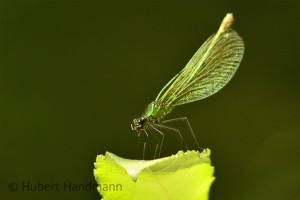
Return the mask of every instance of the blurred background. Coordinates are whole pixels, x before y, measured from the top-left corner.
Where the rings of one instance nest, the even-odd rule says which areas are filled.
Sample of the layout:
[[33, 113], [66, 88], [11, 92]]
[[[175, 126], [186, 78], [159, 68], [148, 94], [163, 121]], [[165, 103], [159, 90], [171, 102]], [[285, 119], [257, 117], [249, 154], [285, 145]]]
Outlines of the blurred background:
[[[233, 27], [243, 38], [245, 43], [245, 54], [239, 69], [229, 84], [218, 93], [204, 100], [178, 107], [167, 118], [187, 116], [196, 134], [201, 147], [210, 148], [212, 152], [212, 163], [215, 168], [215, 181], [212, 186], [210, 194], [211, 199], [241, 199], [245, 200], [260, 199], [295, 199], [299, 197], [300, 177], [299, 144], [300, 140], [299, 75], [299, 3], [283, 1], [249, 1], [245, 2], [229, 1], [223, 3], [213, 2], [178, 1], [172, 2], [164, 1], [146, 2], [120, 1], [109, 2], [87, 1], [0, 1], [0, 149], [1, 171], [0, 194], [7, 199], [99, 199], [98, 191], [60, 192], [27, 192], [19, 191], [21, 182], [59, 183], [71, 181], [73, 183], [95, 183], [93, 175], [93, 164], [97, 155], [110, 151], [122, 157], [133, 159], [142, 159], [142, 147], [136, 135], [129, 127], [133, 118], [140, 116], [147, 104], [154, 100], [159, 91], [175, 74], [179, 72], [205, 40], [216, 31], [226, 13], [233, 12], [235, 19]], [[163, 156], [167, 156], [181, 149], [177, 142], [170, 142], [163, 146]], [[10, 192], [8, 186], [13, 182], [19, 186], [17, 192]]]

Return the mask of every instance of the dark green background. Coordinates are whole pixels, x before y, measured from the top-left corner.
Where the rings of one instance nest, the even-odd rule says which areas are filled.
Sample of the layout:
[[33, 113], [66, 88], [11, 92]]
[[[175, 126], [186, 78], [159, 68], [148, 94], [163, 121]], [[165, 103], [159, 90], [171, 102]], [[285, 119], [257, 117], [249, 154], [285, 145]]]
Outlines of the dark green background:
[[[240, 2], [236, 1], [223, 3], [195, 2], [119, 2], [103, 3], [92, 1], [32, 2], [0, 1], [0, 158], [1, 162], [0, 193], [6, 199], [100, 199], [97, 191], [85, 192], [8, 192], [8, 184], [13, 181], [19, 184], [23, 181], [50, 183], [69, 181], [76, 183], [88, 183], [93, 180], [93, 163], [97, 155], [110, 151], [123, 157], [141, 159], [141, 147], [135, 133], [129, 129], [132, 118], [139, 116], [146, 105], [152, 101], [167, 81], [180, 71], [198, 48], [218, 27], [226, 12], [233, 12], [236, 20], [233, 26], [245, 41], [245, 56], [238, 71], [228, 86], [210, 98], [176, 108], [169, 118], [184, 116], [188, 117], [197, 135], [200, 145], [211, 149], [216, 179], [210, 191], [211, 199], [296, 199], [300, 193], [296, 191], [300, 188], [299, 157], [299, 95], [299, 4], [295, 2]], [[174, 153], [179, 149], [178, 144], [164, 146], [164, 156], [169, 152]]]

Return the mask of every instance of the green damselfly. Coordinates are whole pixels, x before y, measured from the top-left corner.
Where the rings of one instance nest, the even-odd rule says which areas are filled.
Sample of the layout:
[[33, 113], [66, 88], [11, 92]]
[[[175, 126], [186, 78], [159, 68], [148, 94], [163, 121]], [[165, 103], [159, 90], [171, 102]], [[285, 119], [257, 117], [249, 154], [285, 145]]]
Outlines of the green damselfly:
[[204, 43], [197, 51], [191, 59], [181, 71], [167, 83], [159, 93], [155, 100], [148, 105], [141, 117], [134, 119], [131, 125], [132, 130], [137, 131], [138, 135], [144, 134], [144, 139], [143, 158], [145, 157], [146, 139], [148, 136], [150, 130], [154, 130], [159, 135], [153, 134], [157, 141], [154, 157], [160, 157], [160, 155], [164, 139], [164, 134], [162, 129], [166, 129], [178, 133], [187, 150], [189, 148], [185, 143], [181, 133], [178, 129], [164, 125], [170, 122], [180, 120], [186, 122], [197, 146], [199, 147], [196, 137], [186, 117], [167, 120], [163, 120], [167, 114], [168, 114], [177, 106], [200, 100], [210, 96], [217, 92], [228, 83], [233, 76], [239, 65], [242, 59], [244, 51], [244, 44], [242, 38], [232, 29], [230, 27], [233, 21], [233, 15], [229, 13], [224, 18], [217, 32], [208, 38]]

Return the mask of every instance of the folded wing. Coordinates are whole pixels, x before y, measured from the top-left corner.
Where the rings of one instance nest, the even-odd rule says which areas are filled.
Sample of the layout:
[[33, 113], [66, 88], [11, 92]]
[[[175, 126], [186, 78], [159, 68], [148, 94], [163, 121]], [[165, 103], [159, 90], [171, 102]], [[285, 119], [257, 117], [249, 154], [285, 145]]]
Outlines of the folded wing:
[[203, 99], [212, 95], [217, 92], [227, 84], [236, 71], [242, 59], [244, 51], [244, 44], [242, 39], [233, 29], [226, 29], [213, 35], [204, 43], [194, 55], [182, 71], [175, 76], [162, 90], [157, 97], [156, 101], [164, 102], [165, 104], [174, 106], [184, 104]]

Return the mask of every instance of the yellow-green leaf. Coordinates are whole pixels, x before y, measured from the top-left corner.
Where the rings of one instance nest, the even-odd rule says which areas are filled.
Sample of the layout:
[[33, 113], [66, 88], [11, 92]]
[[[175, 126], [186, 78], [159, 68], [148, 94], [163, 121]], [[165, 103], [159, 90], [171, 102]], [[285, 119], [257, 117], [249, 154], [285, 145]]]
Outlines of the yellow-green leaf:
[[210, 186], [214, 180], [213, 173], [215, 169], [211, 166], [210, 157], [210, 150], [207, 149], [202, 152], [194, 151], [190, 151], [184, 152], [180, 151], [175, 155], [159, 159], [146, 161], [144, 160], [131, 160], [122, 158], [108, 152], [104, 155], [98, 155], [95, 164], [94, 175], [98, 184], [98, 190], [104, 200], [142, 200], [158, 200], [156, 199], [165, 200], [187, 199], [192, 200], [207, 200], [208, 198]]

